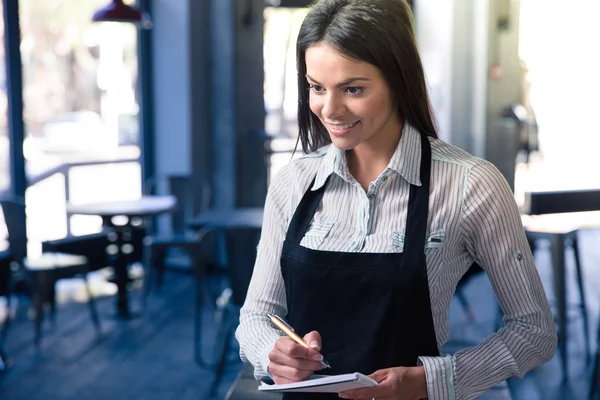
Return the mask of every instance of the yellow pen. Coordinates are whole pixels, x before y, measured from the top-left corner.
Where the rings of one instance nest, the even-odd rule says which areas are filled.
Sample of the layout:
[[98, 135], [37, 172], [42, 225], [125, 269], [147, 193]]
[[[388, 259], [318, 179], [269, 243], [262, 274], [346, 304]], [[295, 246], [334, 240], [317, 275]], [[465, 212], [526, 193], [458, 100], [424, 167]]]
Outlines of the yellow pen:
[[[267, 314], [271, 321], [276, 327], [280, 329], [289, 337], [297, 343], [307, 348], [310, 348], [298, 334], [294, 330], [290, 325], [286, 323], [283, 319], [276, 315]], [[331, 368], [329, 363], [322, 358], [321, 364], [327, 368]]]

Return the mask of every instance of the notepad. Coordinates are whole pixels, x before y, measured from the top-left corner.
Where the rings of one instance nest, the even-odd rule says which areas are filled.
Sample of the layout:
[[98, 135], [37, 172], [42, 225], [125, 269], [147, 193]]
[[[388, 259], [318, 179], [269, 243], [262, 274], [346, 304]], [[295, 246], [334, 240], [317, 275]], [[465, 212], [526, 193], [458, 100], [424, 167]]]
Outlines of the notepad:
[[377, 382], [371, 378], [360, 373], [350, 373], [330, 376], [326, 375], [313, 375], [307, 380], [299, 382], [287, 384], [267, 384], [262, 381], [257, 390], [264, 391], [289, 392], [309, 392], [332, 393], [337, 393], [348, 390], [376, 386]]

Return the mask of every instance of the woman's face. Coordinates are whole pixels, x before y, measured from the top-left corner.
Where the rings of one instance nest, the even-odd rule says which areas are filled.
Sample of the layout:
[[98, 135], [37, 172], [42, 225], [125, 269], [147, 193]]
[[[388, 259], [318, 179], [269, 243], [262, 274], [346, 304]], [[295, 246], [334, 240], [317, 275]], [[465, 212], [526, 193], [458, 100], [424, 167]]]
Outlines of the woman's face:
[[360, 144], [382, 140], [391, 135], [396, 136], [400, 134], [401, 127], [388, 85], [378, 68], [366, 62], [348, 59], [324, 41], [308, 48], [306, 54], [307, 80], [310, 88], [309, 101], [311, 110], [320, 120], [326, 128], [334, 146], [344, 150], [353, 149]]

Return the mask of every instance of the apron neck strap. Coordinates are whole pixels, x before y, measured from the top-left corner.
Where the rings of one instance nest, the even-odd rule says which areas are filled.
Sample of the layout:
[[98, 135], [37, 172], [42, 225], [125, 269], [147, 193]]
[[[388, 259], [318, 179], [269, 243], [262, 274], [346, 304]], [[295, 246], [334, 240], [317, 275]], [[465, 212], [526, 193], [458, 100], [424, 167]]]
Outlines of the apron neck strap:
[[[405, 239], [403, 264], [410, 265], [419, 260], [424, 253], [429, 202], [430, 175], [431, 165], [431, 148], [427, 136], [421, 134], [421, 149], [422, 147], [420, 170], [421, 186], [411, 185], [408, 207]], [[299, 244], [304, 236], [323, 197], [327, 182], [317, 190], [311, 190], [316, 178], [316, 176], [311, 182], [295, 211], [287, 231], [286, 241]]]
[[416, 265], [421, 261], [424, 254], [428, 216], [430, 183], [431, 161], [431, 148], [428, 137], [421, 133], [421, 157], [420, 172], [421, 186], [411, 185], [409, 198], [406, 227], [405, 231], [404, 254], [402, 264], [407, 266]]

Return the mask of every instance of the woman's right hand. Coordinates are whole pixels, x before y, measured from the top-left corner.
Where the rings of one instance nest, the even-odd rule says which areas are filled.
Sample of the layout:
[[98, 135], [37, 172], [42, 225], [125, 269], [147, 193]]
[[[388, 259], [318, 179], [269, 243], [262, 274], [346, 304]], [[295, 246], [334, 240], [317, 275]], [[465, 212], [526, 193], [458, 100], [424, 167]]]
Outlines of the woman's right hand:
[[321, 336], [317, 331], [313, 331], [304, 336], [304, 341], [309, 345], [309, 349], [297, 343], [288, 337], [282, 337], [277, 340], [274, 347], [268, 355], [270, 362], [268, 368], [270, 374], [276, 384], [283, 384], [301, 381], [306, 379], [311, 376], [314, 372], [324, 368], [320, 361], [323, 357], [320, 352], [321, 346]]

